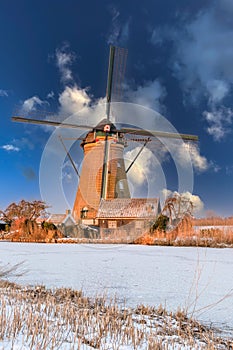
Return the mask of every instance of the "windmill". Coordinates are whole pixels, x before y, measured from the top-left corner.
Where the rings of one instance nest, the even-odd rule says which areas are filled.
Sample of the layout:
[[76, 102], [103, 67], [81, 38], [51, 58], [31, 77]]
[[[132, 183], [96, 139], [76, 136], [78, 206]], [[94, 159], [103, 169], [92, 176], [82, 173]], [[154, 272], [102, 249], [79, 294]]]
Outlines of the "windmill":
[[[12, 117], [13, 121], [67, 128], [77, 128], [85, 130], [87, 133], [82, 140], [81, 146], [84, 152], [84, 158], [81, 172], [80, 174], [76, 171], [79, 177], [79, 183], [73, 207], [73, 216], [76, 221], [80, 219], [92, 220], [95, 219], [99, 206], [101, 200], [110, 200], [118, 198], [130, 198], [130, 193], [127, 178], [127, 174], [151, 138], [160, 137], [158, 138], [182, 139], [186, 141], [197, 141], [198, 137], [194, 135], [179, 134], [168, 132], [149, 130], [145, 130], [128, 125], [128, 124], [117, 126], [113, 123], [111, 113], [111, 104], [113, 95], [119, 93], [120, 88], [125, 69], [127, 52], [128, 51], [112, 46], [110, 48], [107, 85], [106, 100], [106, 115], [96, 126], [84, 125], [80, 125], [73, 123], [55, 121], [53, 120], [43, 120], [26, 116], [16, 116]], [[126, 170], [124, 159], [125, 137], [129, 134], [140, 138], [144, 143], [131, 163]], [[66, 151], [75, 169], [75, 166], [68, 151]]]

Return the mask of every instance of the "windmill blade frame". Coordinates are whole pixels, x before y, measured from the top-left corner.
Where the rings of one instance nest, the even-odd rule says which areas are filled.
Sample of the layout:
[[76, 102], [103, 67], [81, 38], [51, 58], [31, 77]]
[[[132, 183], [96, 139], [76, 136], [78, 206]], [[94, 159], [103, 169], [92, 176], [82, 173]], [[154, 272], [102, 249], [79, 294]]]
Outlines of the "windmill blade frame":
[[119, 129], [117, 129], [117, 132], [125, 134], [137, 135], [142, 136], [148, 136], [153, 137], [153, 136], [157, 137], [166, 138], [181, 139], [189, 141], [198, 141], [198, 136], [194, 135], [185, 134], [173, 133], [160, 131], [150, 130], [146, 130], [134, 128], [123, 127]]
[[42, 120], [29, 118], [25, 117], [17, 116], [13, 116], [12, 119], [12, 121], [25, 123], [41, 125], [45, 125], [49, 126], [67, 128], [76, 128], [88, 130], [92, 130], [94, 128], [91, 126], [83, 125], [79, 125], [62, 122], [58, 122], [49, 120]]

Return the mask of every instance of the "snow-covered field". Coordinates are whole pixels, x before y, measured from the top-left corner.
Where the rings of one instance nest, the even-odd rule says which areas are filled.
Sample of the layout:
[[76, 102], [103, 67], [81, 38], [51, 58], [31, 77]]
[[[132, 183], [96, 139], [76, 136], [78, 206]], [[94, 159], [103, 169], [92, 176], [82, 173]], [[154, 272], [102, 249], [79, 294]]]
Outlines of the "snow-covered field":
[[217, 326], [227, 331], [233, 332], [233, 249], [198, 248], [188, 247], [169, 247], [122, 245], [92, 245], [60, 244], [41, 244], [0, 242], [0, 261], [1, 265], [12, 264], [24, 261], [24, 268], [28, 272], [15, 281], [21, 284], [44, 284], [48, 287], [70, 287], [83, 290], [86, 295], [93, 295], [100, 294], [115, 295], [122, 301], [126, 300], [126, 306], [135, 306], [140, 303], [157, 306], [161, 304], [171, 310], [175, 310], [179, 307], [185, 308], [198, 319]]

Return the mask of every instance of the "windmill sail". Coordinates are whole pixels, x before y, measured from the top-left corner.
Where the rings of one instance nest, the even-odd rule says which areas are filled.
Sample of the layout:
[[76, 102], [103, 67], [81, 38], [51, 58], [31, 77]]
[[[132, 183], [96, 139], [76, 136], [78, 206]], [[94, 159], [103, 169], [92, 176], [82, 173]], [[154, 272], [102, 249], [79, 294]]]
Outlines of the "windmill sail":
[[111, 102], [117, 102], [122, 100], [123, 89], [123, 85], [125, 73], [128, 50], [120, 47], [110, 46], [109, 63], [108, 74], [106, 94], [106, 99], [107, 103], [106, 110], [106, 114], [108, 121], [110, 118]]
[[128, 54], [128, 50], [124, 48], [116, 47], [115, 48], [114, 66], [113, 73], [113, 79], [112, 94], [111, 101], [114, 102], [121, 102], [123, 98], [124, 86], [125, 75], [127, 58]]

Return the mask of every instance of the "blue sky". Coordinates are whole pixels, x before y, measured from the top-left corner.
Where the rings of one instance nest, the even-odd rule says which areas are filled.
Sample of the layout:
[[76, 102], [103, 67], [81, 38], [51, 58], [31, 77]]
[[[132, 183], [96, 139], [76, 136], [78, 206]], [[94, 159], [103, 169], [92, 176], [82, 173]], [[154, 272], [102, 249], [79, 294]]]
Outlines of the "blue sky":
[[[1, 166], [0, 179], [1, 187], [0, 208], [4, 209], [9, 203], [23, 199], [40, 199], [39, 171], [42, 154], [53, 130], [31, 125], [12, 123], [11, 118], [17, 105], [28, 110], [45, 109], [57, 115], [70, 115], [95, 102], [99, 103], [105, 97], [109, 44], [113, 44], [128, 49], [128, 56], [123, 101], [136, 103], [159, 111], [179, 132], [198, 135], [200, 140], [191, 156], [194, 172], [194, 181], [193, 192], [204, 204], [203, 214], [206, 210], [212, 210], [221, 215], [232, 216], [233, 180], [232, 136], [233, 108], [232, 96], [233, 62], [233, 4], [231, 0], [211, 1], [160, 0], [154, 1], [100, 1], [96, 2], [78, 1], [21, 1], [5, 0], [0, 2], [0, 40], [1, 44], [0, 65], [0, 162]], [[62, 173], [62, 182], [71, 206], [78, 181], [66, 159]], [[177, 191], [176, 182], [173, 178], [172, 166], [164, 155], [160, 158], [171, 191]], [[74, 145], [71, 150], [78, 167], [81, 163], [81, 151]], [[143, 170], [155, 178], [145, 156], [140, 160]], [[57, 203], [52, 203], [55, 211], [63, 209], [56, 207]], [[140, 186], [145, 182], [142, 175]]]

